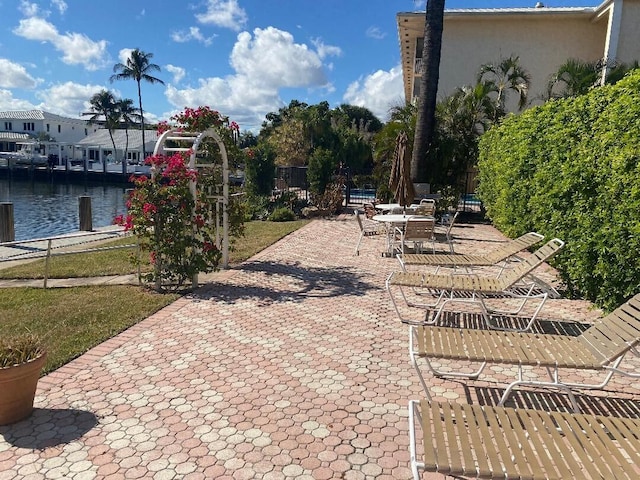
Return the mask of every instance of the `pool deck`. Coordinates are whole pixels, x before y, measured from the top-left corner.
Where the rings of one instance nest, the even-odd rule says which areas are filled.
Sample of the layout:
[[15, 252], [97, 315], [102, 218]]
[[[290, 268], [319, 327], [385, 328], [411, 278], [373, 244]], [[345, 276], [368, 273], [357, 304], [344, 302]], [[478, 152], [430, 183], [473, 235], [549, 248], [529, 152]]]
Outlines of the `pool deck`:
[[[410, 478], [407, 401], [424, 397], [417, 376], [408, 359], [408, 328], [397, 320], [384, 287], [385, 276], [398, 268], [398, 260], [380, 256], [386, 245], [383, 235], [363, 238], [359, 257], [353, 254], [359, 231], [352, 215], [313, 221], [233, 269], [206, 276], [203, 288], [181, 299], [40, 380], [33, 415], [25, 421], [0, 428], [0, 480], [83, 479], [294, 479], [393, 480]], [[434, 400], [494, 404], [515, 371], [507, 366], [491, 366], [479, 382], [426, 377]], [[577, 401], [586, 412], [625, 408], [640, 411], [640, 382], [616, 376], [604, 391], [579, 392]], [[494, 227], [482, 224], [461, 224], [453, 228], [456, 252], [465, 253], [485, 251], [506, 240]], [[550, 299], [540, 315], [543, 319], [593, 321], [601, 313], [587, 301]], [[569, 401], [561, 394], [528, 390], [514, 394], [511, 404], [566, 409]], [[536, 272], [546, 283], [555, 284], [555, 271], [547, 265]], [[425, 474], [424, 479], [443, 479], [441, 475]]]

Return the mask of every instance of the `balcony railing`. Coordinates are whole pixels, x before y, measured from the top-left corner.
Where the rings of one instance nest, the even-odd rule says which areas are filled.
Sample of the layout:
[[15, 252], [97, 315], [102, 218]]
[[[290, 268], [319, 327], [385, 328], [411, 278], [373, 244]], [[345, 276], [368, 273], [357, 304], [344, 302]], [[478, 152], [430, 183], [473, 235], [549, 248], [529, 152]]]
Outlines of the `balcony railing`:
[[422, 57], [420, 57], [415, 59], [414, 68], [414, 74], [417, 75], [421, 75], [422, 71], [422, 67], [423, 61]]

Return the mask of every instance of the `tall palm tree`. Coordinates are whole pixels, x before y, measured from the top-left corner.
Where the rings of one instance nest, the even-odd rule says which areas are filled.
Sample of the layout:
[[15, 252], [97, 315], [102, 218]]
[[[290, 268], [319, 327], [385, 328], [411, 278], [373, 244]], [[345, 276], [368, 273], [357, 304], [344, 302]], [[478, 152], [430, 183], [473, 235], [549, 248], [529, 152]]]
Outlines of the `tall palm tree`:
[[140, 120], [141, 116], [138, 112], [138, 109], [133, 106], [133, 99], [122, 99], [116, 102], [117, 115], [118, 114], [120, 124], [124, 127], [126, 140], [122, 161], [122, 173], [126, 175], [127, 169], [127, 156], [129, 141], [128, 129], [132, 123], [135, 123]]
[[416, 127], [415, 131], [411, 164], [411, 178], [413, 182], [425, 182], [427, 177], [427, 155], [434, 136], [437, 96], [444, 16], [445, 0], [427, 0], [425, 15], [425, 27], [421, 74]]
[[[113, 147], [114, 156], [116, 153], [116, 147], [113, 135], [113, 131], [118, 127], [118, 122], [119, 114], [117, 113], [116, 100], [113, 94], [104, 89], [93, 95], [89, 101], [90, 105], [90, 111], [82, 113], [81, 116], [90, 116], [87, 123], [94, 124], [102, 124], [108, 131]], [[103, 162], [103, 170], [106, 171], [106, 162]]]
[[145, 132], [144, 115], [141, 92], [141, 80], [154, 84], [158, 83], [164, 85], [164, 82], [160, 79], [151, 75], [152, 72], [161, 70], [159, 66], [149, 62], [154, 54], [144, 52], [138, 49], [134, 49], [131, 53], [125, 64], [119, 63], [115, 64], [113, 68], [114, 74], [110, 77], [110, 81], [119, 80], [127, 80], [134, 79], [137, 84], [139, 104], [139, 110], [141, 117], [142, 141], [142, 148], [143, 158], [146, 158], [145, 145]]
[[492, 119], [496, 121], [507, 112], [505, 106], [507, 100], [509, 91], [515, 92], [518, 96], [518, 109], [521, 110], [526, 106], [528, 93], [530, 84], [530, 74], [519, 63], [519, 56], [512, 56], [502, 59], [497, 63], [489, 63], [481, 65], [477, 77], [478, 83], [485, 82], [491, 82], [495, 90], [496, 96], [496, 118]]

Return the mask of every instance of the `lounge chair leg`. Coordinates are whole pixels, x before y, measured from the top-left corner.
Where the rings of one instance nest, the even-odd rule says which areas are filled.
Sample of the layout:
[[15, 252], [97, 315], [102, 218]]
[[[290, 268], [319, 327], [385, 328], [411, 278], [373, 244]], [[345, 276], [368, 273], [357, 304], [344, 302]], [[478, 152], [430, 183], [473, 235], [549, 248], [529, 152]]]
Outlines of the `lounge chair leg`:
[[408, 413], [410, 446], [409, 444], [410, 452], [410, 462], [412, 474], [414, 480], [420, 480], [420, 475], [419, 468], [424, 468], [424, 464], [418, 461], [417, 456], [416, 428], [416, 424], [422, 425], [422, 421], [419, 406], [419, 402], [414, 400], [409, 401]]

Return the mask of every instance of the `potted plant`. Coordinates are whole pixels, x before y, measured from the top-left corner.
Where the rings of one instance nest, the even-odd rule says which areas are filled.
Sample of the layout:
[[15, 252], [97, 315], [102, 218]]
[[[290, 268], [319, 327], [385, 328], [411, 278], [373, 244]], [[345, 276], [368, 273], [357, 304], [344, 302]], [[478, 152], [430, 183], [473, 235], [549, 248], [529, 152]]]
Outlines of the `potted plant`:
[[21, 420], [28, 417], [32, 413], [35, 394], [39, 377], [46, 358], [46, 352], [40, 339], [35, 335], [29, 333], [7, 337], [0, 339], [0, 425], [7, 425]]

